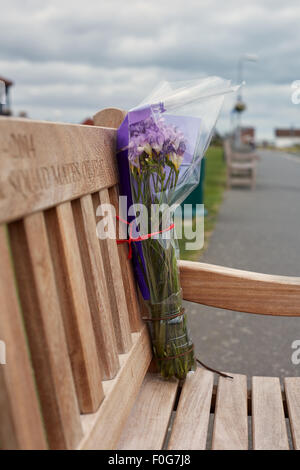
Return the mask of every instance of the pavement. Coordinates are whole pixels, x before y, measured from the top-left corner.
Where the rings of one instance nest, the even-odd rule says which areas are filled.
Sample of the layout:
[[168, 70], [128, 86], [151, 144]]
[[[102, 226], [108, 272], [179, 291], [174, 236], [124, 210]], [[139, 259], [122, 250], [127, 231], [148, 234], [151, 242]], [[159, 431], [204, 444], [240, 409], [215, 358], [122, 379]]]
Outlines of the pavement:
[[[261, 158], [258, 164], [256, 189], [233, 189], [226, 191], [215, 228], [206, 251], [201, 258], [203, 262], [270, 274], [300, 276], [300, 157], [278, 152], [264, 150], [259, 152]], [[229, 372], [251, 375], [280, 376], [300, 376], [300, 365], [294, 365], [291, 360], [293, 350], [291, 345], [294, 340], [300, 340], [300, 318], [263, 316], [230, 311], [184, 302], [189, 316], [189, 324], [197, 355], [210, 366]]]

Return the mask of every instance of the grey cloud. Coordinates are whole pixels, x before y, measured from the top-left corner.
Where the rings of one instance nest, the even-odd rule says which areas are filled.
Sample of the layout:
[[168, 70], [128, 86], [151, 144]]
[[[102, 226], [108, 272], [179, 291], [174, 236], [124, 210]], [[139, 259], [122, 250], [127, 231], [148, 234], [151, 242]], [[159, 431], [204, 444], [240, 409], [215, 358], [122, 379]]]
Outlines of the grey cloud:
[[[288, 90], [292, 81], [300, 78], [299, 47], [300, 35], [299, 30], [300, 6], [298, 1], [256, 0], [251, 2], [210, 0], [203, 1], [189, 0], [153, 0], [149, 2], [136, 0], [84, 1], [53, 1], [49, 3], [32, 0], [11, 0], [6, 6], [5, 14], [0, 17], [0, 74], [7, 75], [17, 82], [12, 92], [15, 110], [27, 109], [33, 117], [41, 118], [59, 115], [63, 120], [80, 120], [102, 107], [111, 105], [129, 108], [139, 102], [162, 79], [185, 79], [214, 74], [236, 79], [236, 66], [238, 57], [245, 52], [256, 52], [261, 59], [255, 64], [245, 63], [245, 78], [248, 84], [243, 92], [248, 108], [243, 119], [252, 124], [259, 122], [264, 133], [271, 135], [273, 127], [285, 119], [288, 126], [291, 119], [296, 120], [298, 108], [291, 104]], [[234, 98], [229, 98], [220, 120], [220, 127], [228, 127], [228, 112], [232, 106]]]

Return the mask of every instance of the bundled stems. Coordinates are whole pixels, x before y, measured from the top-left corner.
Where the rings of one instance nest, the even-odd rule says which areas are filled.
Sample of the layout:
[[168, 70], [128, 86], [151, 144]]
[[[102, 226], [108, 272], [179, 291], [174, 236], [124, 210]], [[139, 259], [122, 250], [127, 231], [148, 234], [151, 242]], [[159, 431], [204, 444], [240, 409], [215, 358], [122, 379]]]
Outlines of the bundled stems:
[[[180, 379], [184, 379], [189, 371], [195, 368], [193, 345], [189, 337], [187, 326], [187, 319], [182, 308], [182, 299], [176, 253], [176, 241], [172, 230], [144, 240], [141, 244], [144, 262], [138, 257], [142, 271], [146, 271], [145, 279], [150, 293], [150, 299], [147, 304], [151, 320], [149, 324], [152, 340], [153, 349], [159, 370], [163, 377], [168, 378], [174, 376]], [[141, 168], [132, 168], [132, 173], [134, 177], [132, 181], [132, 191], [135, 201], [144, 204], [148, 211], [148, 226], [152, 227], [153, 219], [159, 217], [158, 213], [152, 214], [152, 205], [155, 204], [159, 207], [168, 200], [177, 183], [179, 170], [170, 160], [166, 162], [169, 172], [167, 178], [165, 168], [155, 159], [150, 160], [148, 154], [143, 154], [141, 160]], [[159, 230], [162, 230], [162, 220], [159, 220]]]

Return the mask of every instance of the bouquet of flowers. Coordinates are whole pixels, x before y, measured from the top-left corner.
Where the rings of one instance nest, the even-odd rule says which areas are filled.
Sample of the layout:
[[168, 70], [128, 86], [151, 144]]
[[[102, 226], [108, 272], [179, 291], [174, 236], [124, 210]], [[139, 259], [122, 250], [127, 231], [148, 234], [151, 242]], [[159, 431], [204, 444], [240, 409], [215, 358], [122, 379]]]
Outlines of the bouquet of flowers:
[[193, 346], [188, 329], [186, 315], [182, 306], [182, 297], [177, 263], [178, 251], [172, 218], [174, 208], [183, 201], [199, 182], [201, 160], [208, 146], [225, 94], [233, 89], [230, 82], [217, 77], [210, 77], [196, 82], [180, 83], [175, 84], [164, 82], [138, 107], [130, 111], [118, 130], [117, 145], [117, 156], [120, 178], [120, 194], [127, 197], [127, 214], [122, 214], [129, 226], [129, 244], [132, 255], [136, 278], [149, 310], [149, 324], [154, 355], [161, 375], [167, 379], [173, 376], [183, 380], [189, 371], [195, 369], [195, 360]]

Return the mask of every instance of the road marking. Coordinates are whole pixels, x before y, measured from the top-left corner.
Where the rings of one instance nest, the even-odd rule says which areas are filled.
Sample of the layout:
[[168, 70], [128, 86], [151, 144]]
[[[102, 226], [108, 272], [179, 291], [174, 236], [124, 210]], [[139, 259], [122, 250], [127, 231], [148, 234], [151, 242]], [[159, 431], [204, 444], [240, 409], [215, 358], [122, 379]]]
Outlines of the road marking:
[[291, 161], [293, 161], [299, 163], [300, 163], [300, 156], [293, 156], [289, 154], [284, 153], [282, 154], [278, 154]]

